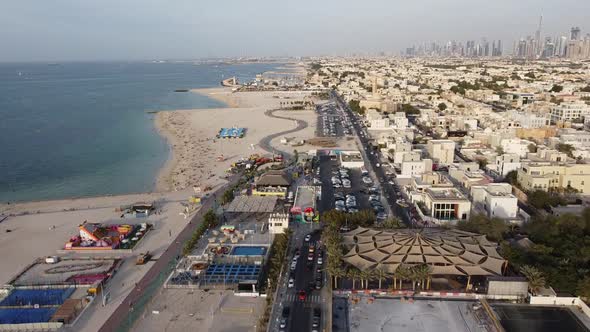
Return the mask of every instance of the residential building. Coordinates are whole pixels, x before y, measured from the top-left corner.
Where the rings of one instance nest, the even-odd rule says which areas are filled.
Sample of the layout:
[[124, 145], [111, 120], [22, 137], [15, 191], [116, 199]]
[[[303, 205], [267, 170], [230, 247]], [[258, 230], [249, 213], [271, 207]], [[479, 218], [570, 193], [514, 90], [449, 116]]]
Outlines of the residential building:
[[455, 142], [451, 140], [430, 140], [427, 144], [427, 149], [428, 153], [434, 162], [441, 164], [446, 165], [452, 164], [454, 160], [455, 146]]
[[553, 106], [550, 113], [551, 117], [551, 121], [554, 123], [566, 121], [570, 121], [579, 120], [586, 116], [590, 113], [590, 106], [584, 103], [580, 102], [573, 102], [569, 103], [562, 103], [558, 105]]
[[289, 224], [289, 215], [286, 213], [273, 213], [269, 215], [268, 223], [269, 231], [272, 234], [281, 234], [285, 232], [288, 228]]
[[581, 193], [590, 193], [590, 164], [570, 164], [559, 162], [523, 162], [522, 168], [518, 169], [517, 175], [518, 181], [525, 191], [529, 191], [540, 190], [547, 191], [555, 189], [574, 189]]
[[421, 155], [418, 151], [404, 154], [403, 160], [401, 164], [401, 174], [397, 177], [404, 178], [408, 178], [421, 175], [424, 173], [432, 171], [432, 159], [426, 159], [422, 160]]
[[[502, 155], [496, 156], [495, 161], [495, 166], [494, 170], [498, 175], [503, 177], [507, 175], [511, 171], [516, 170], [521, 167], [520, 156], [517, 154], [506, 153]], [[488, 165], [488, 168], [492, 169], [492, 165]]]
[[473, 201], [474, 208], [481, 209], [491, 218], [495, 217], [503, 219], [513, 219], [517, 218], [518, 212], [518, 198], [512, 194], [512, 185], [505, 183], [491, 183], [491, 184], [480, 186], [473, 186], [471, 189], [472, 203]]

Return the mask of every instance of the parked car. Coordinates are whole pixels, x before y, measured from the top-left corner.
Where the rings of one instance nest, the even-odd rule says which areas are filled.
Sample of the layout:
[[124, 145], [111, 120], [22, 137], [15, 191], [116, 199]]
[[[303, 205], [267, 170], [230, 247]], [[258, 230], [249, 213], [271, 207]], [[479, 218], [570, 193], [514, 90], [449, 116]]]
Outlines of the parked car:
[[290, 278], [288, 282], [288, 288], [293, 288], [294, 286], [294, 279], [292, 278]]

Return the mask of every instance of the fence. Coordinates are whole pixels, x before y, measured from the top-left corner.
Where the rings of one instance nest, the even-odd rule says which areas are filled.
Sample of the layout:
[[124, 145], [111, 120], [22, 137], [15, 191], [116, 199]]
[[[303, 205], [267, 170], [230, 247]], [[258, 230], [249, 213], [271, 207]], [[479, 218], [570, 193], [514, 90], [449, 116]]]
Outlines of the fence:
[[164, 283], [177, 264], [177, 259], [172, 259], [166, 266], [149, 284], [146, 288], [142, 289], [142, 295], [137, 301], [132, 304], [125, 320], [118, 327], [115, 331], [122, 332], [130, 331], [136, 321], [143, 313], [146, 307], [151, 301], [155, 293]]

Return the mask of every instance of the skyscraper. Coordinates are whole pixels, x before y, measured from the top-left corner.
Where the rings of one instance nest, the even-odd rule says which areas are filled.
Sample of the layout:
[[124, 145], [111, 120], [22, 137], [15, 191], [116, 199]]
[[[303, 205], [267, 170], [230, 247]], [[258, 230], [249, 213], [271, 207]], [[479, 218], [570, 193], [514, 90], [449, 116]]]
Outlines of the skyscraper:
[[581, 31], [579, 27], [572, 27], [571, 29], [570, 40], [575, 41], [573, 40], [578, 40], [580, 36], [580, 31]]

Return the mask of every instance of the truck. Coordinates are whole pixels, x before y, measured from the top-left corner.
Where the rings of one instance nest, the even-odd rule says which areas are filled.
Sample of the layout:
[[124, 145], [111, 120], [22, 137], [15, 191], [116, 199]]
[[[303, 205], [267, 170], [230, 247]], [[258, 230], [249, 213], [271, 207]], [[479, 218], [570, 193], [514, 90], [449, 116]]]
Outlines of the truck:
[[151, 259], [152, 255], [148, 251], [144, 253], [140, 253], [136, 261], [136, 265], [143, 265], [149, 261]]

